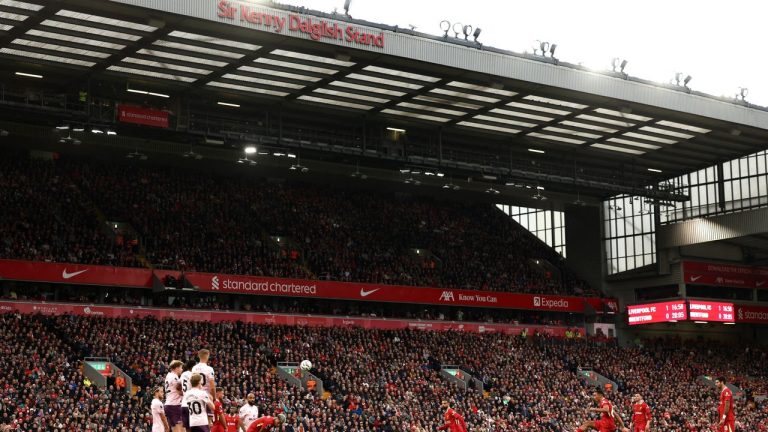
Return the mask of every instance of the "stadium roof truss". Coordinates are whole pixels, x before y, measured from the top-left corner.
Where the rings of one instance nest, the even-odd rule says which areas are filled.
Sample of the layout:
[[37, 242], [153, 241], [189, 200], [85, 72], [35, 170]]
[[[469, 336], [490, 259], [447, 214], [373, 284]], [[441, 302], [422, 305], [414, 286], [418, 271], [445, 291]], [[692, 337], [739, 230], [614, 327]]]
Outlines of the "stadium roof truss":
[[[0, 57], [18, 62], [68, 69], [81, 81], [97, 74], [116, 75], [169, 88], [169, 93], [183, 94], [198, 90], [285, 103], [314, 104], [327, 109], [357, 112], [365, 116], [382, 116], [395, 121], [414, 122], [476, 135], [507, 138], [521, 149], [531, 147], [606, 160], [635, 160], [637, 164], [676, 174], [764, 149], [768, 136], [768, 124], [761, 128], [578, 91], [505, 78], [367, 51], [339, 50], [311, 40], [297, 40], [272, 33], [234, 28], [230, 25], [160, 12], [151, 19], [129, 6], [90, 1], [0, 0]], [[647, 85], [649, 91], [672, 91]]]

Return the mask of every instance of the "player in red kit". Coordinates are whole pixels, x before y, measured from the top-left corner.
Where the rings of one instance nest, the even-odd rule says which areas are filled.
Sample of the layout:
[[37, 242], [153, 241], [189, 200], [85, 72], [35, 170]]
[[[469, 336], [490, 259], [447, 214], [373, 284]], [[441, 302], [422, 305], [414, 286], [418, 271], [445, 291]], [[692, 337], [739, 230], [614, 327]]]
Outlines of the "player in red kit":
[[280, 426], [285, 423], [287, 417], [283, 414], [279, 414], [279, 415], [275, 417], [265, 416], [258, 419], [251, 424], [247, 430], [247, 432], [266, 432], [272, 430], [273, 427], [279, 429]]
[[716, 386], [720, 392], [720, 402], [718, 408], [718, 432], [735, 432], [735, 416], [733, 404], [733, 398], [732, 391], [727, 387], [725, 378], [721, 376], [716, 379]]
[[224, 415], [227, 427], [226, 432], [240, 432], [242, 425], [242, 423], [235, 407], [230, 407], [230, 412]]
[[585, 432], [591, 428], [601, 432], [616, 432], [618, 424], [622, 432], [626, 432], [630, 431], [625, 426], [622, 419], [614, 410], [612, 403], [606, 399], [603, 390], [597, 388], [593, 394], [594, 401], [598, 404], [598, 408], [589, 408], [589, 411], [601, 413], [601, 418], [598, 420], [593, 420], [585, 421], [582, 425], [577, 428], [577, 432]]
[[465, 420], [464, 420], [463, 416], [451, 408], [449, 403], [447, 400], [443, 400], [441, 404], [442, 408], [446, 410], [444, 416], [445, 424], [437, 429], [440, 430], [449, 430], [449, 432], [467, 432]]
[[213, 422], [211, 428], [211, 432], [227, 432], [227, 424], [224, 415], [222, 401], [224, 396], [224, 392], [222, 388], [217, 388], [215, 394], [216, 394], [216, 398], [214, 402], [214, 413]]
[[651, 412], [649, 406], [644, 401], [640, 394], [635, 394], [632, 398], [632, 412], [633, 410], [632, 420], [633, 432], [647, 432], [650, 428], [652, 420]]

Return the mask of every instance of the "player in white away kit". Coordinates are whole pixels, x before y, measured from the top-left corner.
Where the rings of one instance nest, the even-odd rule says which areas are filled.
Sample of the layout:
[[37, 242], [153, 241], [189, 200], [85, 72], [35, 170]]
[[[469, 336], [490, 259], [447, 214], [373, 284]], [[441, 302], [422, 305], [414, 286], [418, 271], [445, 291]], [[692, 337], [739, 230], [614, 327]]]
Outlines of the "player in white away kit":
[[164, 387], [165, 401], [164, 412], [168, 422], [175, 432], [183, 432], [181, 403], [183, 394], [180, 377], [182, 370], [183, 363], [178, 360], [173, 360], [168, 367], [169, 371], [165, 379]]
[[[183, 371], [180, 377], [181, 386], [183, 395], [185, 395], [192, 387], [190, 381], [192, 374], [191, 370], [196, 364], [194, 360], [188, 360], [183, 367]], [[189, 418], [189, 413], [187, 405], [184, 403], [182, 398], [181, 408], [182, 414], [182, 424], [184, 429], [188, 432], [190, 431]]]
[[247, 403], [241, 407], [238, 414], [240, 419], [242, 423], [243, 430], [247, 431], [250, 425], [254, 422], [259, 418], [259, 412], [258, 408], [255, 403], [255, 394], [249, 393], [247, 396]]
[[198, 351], [199, 362], [192, 369], [192, 374], [196, 373], [202, 375], [202, 388], [210, 392], [209, 393], [212, 399], [215, 399], [215, 385], [214, 372], [213, 368], [208, 365], [210, 355], [210, 351], [206, 349], [202, 349]]
[[194, 373], [190, 379], [191, 388], [185, 393], [182, 403], [188, 407], [189, 413], [189, 423], [191, 432], [210, 432], [209, 426], [208, 413], [213, 413], [215, 408], [209, 393], [201, 387], [202, 377], [200, 374]]
[[153, 393], [154, 397], [151, 403], [152, 424], [152, 428], [151, 432], [170, 432], [170, 427], [165, 415], [162, 401], [164, 393], [164, 389], [161, 387], [157, 387]]
[[[201, 384], [203, 389], [209, 391], [209, 395], [211, 396], [211, 400], [215, 400], [216, 386], [215, 388], [214, 369], [208, 365], [210, 355], [210, 351], [206, 349], [202, 349], [198, 351], [198, 357], [200, 361], [192, 369], [192, 373], [200, 374], [202, 377], [202, 382]], [[210, 413], [212, 423], [214, 414], [212, 410]]]

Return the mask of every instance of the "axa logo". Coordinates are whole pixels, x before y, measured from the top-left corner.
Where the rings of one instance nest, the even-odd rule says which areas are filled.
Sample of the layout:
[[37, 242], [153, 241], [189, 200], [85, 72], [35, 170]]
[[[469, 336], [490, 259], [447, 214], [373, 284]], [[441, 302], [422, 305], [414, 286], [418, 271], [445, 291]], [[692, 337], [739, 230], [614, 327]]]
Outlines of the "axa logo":
[[211, 286], [213, 290], [219, 290], [220, 288], [220, 283], [219, 279], [217, 275], [214, 275], [211, 280]]
[[455, 301], [454, 292], [452, 291], [443, 291], [439, 297], [439, 301], [449, 302], [453, 302]]

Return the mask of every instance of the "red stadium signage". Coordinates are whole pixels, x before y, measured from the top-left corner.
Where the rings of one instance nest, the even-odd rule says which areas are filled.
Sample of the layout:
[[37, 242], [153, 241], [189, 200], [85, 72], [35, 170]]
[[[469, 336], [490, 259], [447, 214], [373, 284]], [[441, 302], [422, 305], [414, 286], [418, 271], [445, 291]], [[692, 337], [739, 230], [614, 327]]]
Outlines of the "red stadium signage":
[[628, 325], [636, 325], [666, 322], [675, 322], [687, 319], [687, 311], [686, 304], [684, 300], [633, 305], [627, 307], [628, 321]]
[[736, 322], [741, 323], [768, 324], [768, 307], [764, 306], [744, 305], [735, 305], [735, 316]]
[[709, 301], [689, 300], [689, 320], [708, 322], [718, 322], [733, 323], [735, 322], [734, 303], [713, 302]]
[[728, 264], [710, 263], [705, 262], [683, 261], [683, 268], [684, 282], [687, 284], [710, 285], [729, 287], [746, 288], [768, 288], [768, 268]]
[[436, 288], [309, 280], [246, 276], [190, 272], [182, 274], [176, 271], [40, 262], [13, 260], [0, 260], [0, 278], [13, 280], [86, 285], [120, 286], [138, 288], [152, 288], [155, 281], [161, 280], [167, 275], [172, 275], [178, 279], [183, 276], [187, 282], [201, 291], [271, 296], [350, 300], [360, 301], [406, 303], [511, 309], [525, 309], [552, 312], [568, 312], [583, 313], [587, 305], [599, 313], [617, 311], [616, 299], [589, 298]]
[[596, 310], [602, 312], [604, 308], [604, 299], [494, 292], [391, 285], [385, 285], [314, 280], [283, 279], [267, 277], [241, 276], [206, 273], [185, 273], [184, 278], [201, 291], [258, 295], [319, 298], [363, 301], [388, 302], [516, 309], [525, 309], [564, 312], [584, 312], [586, 302]]
[[0, 260], [0, 278], [13, 280], [88, 285], [121, 286], [139, 288], [153, 288], [153, 272], [149, 269], [103, 266], [72, 264], [39, 262], [15, 260]]
[[305, 34], [315, 41], [326, 39], [343, 41], [355, 45], [363, 45], [384, 48], [384, 33], [379, 31], [375, 33], [371, 33], [353, 25], [342, 26], [337, 22], [296, 14], [285, 15], [266, 8], [261, 8], [254, 4], [225, 0], [216, 2], [217, 16], [221, 19], [232, 21], [238, 21], [278, 33], [301, 33]]
[[530, 325], [515, 325], [460, 322], [405, 320], [376, 318], [355, 318], [324, 316], [227, 312], [204, 310], [184, 310], [148, 308], [100, 306], [80, 304], [19, 302], [0, 301], [0, 313], [20, 312], [26, 314], [60, 315], [65, 314], [114, 318], [141, 318], [152, 317], [156, 319], [170, 319], [213, 322], [212, 323], [238, 321], [257, 324], [321, 327], [357, 327], [369, 329], [391, 330], [406, 329], [441, 331], [452, 331], [472, 333], [496, 333], [518, 335], [525, 331], [531, 336], [537, 333], [554, 336], [563, 337], [568, 330], [577, 330], [584, 334], [583, 328]]
[[118, 105], [118, 121], [125, 123], [130, 123], [155, 127], [164, 128], [169, 128], [169, 115], [167, 111], [157, 110], [125, 105]]

